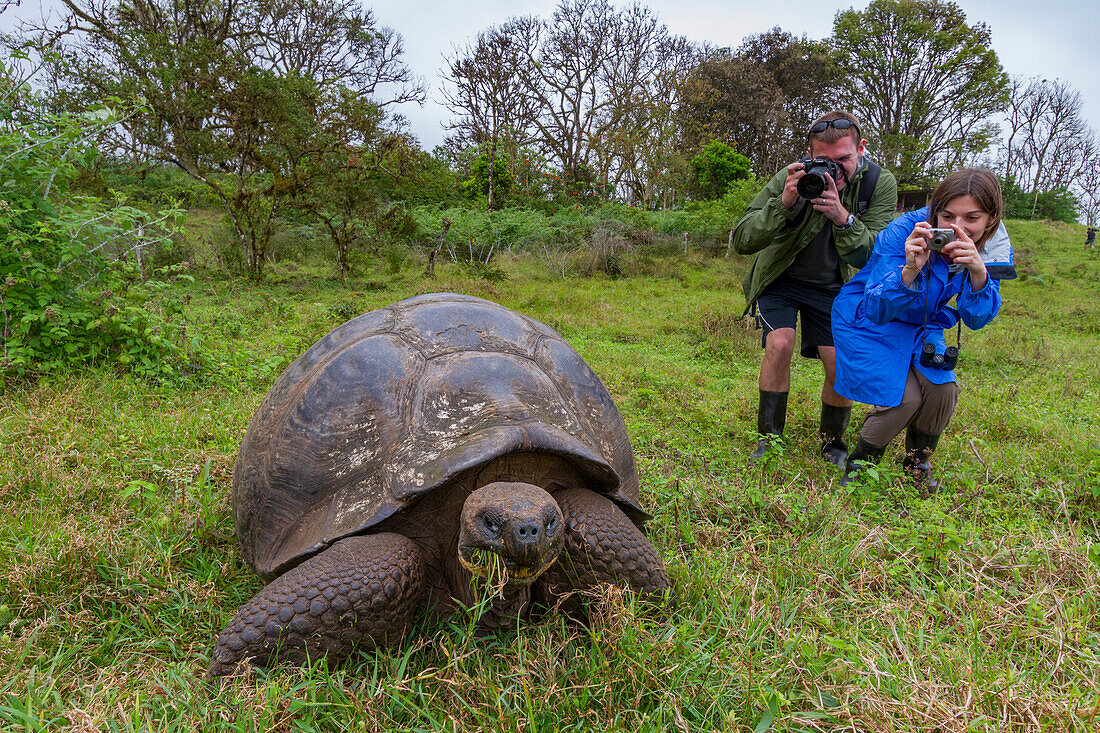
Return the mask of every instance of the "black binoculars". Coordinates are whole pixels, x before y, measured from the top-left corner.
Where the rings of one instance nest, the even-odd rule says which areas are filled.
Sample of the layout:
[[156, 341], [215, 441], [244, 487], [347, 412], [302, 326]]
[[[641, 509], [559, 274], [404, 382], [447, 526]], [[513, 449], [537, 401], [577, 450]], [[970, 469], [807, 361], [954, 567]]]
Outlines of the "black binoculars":
[[959, 352], [958, 346], [947, 346], [942, 354], [938, 353], [934, 344], [925, 342], [923, 345], [919, 361], [922, 366], [939, 369], [953, 369], [956, 364]]

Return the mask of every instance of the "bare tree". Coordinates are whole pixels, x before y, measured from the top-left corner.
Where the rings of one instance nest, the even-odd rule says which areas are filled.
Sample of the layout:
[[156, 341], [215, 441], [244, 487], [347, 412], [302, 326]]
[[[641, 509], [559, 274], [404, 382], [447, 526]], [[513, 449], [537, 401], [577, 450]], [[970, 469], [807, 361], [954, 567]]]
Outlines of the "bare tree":
[[498, 30], [512, 39], [510, 48], [516, 55], [516, 69], [523, 84], [523, 94], [531, 112], [531, 144], [562, 170], [566, 180], [576, 188], [601, 183], [608, 192], [642, 171], [640, 145], [665, 145], [671, 133], [667, 119], [667, 99], [676, 91], [670, 77], [680, 73], [691, 46], [685, 39], [673, 37], [652, 11], [638, 4], [617, 11], [608, 0], [562, 0], [548, 20], [527, 16], [510, 20]]
[[634, 198], [648, 206], [652, 204], [655, 188], [672, 166], [669, 154], [675, 150], [678, 134], [674, 112], [681, 81], [698, 59], [698, 49], [685, 38], [669, 34], [667, 29], [649, 9], [635, 4], [619, 12], [611, 21], [611, 45], [603, 65], [608, 105], [600, 118], [600, 137], [594, 139], [596, 176], [606, 192], [619, 191], [624, 184], [634, 193]]
[[1010, 177], [1024, 190], [1032, 194], [1034, 213], [1040, 192], [1072, 186], [1083, 173], [1096, 142], [1083, 116], [1083, 102], [1079, 92], [1063, 81], [1032, 78], [1026, 81], [1018, 79], [1013, 82], [1007, 115], [1009, 130], [1003, 154], [1006, 177]]
[[1073, 187], [1078, 203], [1079, 211], [1084, 215], [1089, 226], [1095, 226], [1100, 220], [1100, 139], [1095, 131], [1090, 130], [1082, 149], [1082, 157], [1080, 170]]
[[614, 9], [607, 0], [563, 0], [548, 22], [532, 16], [515, 19], [506, 26], [516, 40], [516, 48], [524, 55], [523, 74], [526, 83], [526, 93], [539, 111], [533, 122], [538, 132], [539, 145], [558, 163], [568, 178], [575, 179], [592, 161], [592, 141], [602, 137], [602, 115], [610, 103], [606, 93], [607, 85], [602, 73], [611, 45]]
[[1087, 133], [1087, 126], [1082, 115], [1083, 103], [1079, 92], [1066, 83], [1059, 80], [1050, 81], [1042, 80], [1034, 85], [1035, 89], [1027, 114], [1029, 122], [1025, 142], [1028, 158], [1032, 168], [1031, 188], [1044, 190], [1067, 186], [1074, 175], [1074, 158], [1082, 139]]
[[459, 119], [448, 124], [449, 128], [456, 131], [458, 142], [473, 146], [487, 145], [489, 166], [488, 210], [493, 210], [495, 202], [495, 165], [502, 136], [507, 136], [514, 150], [525, 143], [534, 115], [535, 99], [524, 92], [526, 87], [516, 46], [516, 38], [507, 32], [494, 27], [479, 33], [475, 44], [457, 50], [447, 61], [444, 92], [447, 106]]
[[1027, 164], [1026, 147], [1024, 143], [1028, 122], [1026, 111], [1030, 104], [1032, 93], [1032, 84], [1022, 76], [1013, 76], [1009, 84], [1009, 98], [1005, 113], [1006, 135], [1002, 148], [1003, 176], [1020, 184], [1026, 175]]

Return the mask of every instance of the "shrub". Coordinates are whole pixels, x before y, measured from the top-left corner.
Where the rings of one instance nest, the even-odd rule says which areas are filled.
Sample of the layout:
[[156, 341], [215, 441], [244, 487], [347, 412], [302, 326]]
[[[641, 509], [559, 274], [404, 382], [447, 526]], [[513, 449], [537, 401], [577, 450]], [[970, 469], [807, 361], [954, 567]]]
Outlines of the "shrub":
[[1036, 192], [1027, 192], [1011, 179], [1002, 179], [1002, 186], [1006, 218], [1032, 220], [1047, 220], [1073, 223], [1077, 222], [1077, 199], [1067, 188], [1061, 188]]
[[[21, 376], [71, 364], [117, 364], [147, 376], [177, 375], [182, 357], [172, 320], [183, 303], [170, 295], [167, 281], [149, 280], [143, 262], [156, 244], [168, 245], [177, 211], [164, 211], [155, 218], [119, 200], [107, 203], [95, 197], [70, 195], [67, 190], [80, 165], [94, 159], [96, 152], [89, 140], [116, 115], [104, 108], [81, 115], [49, 114], [44, 103], [29, 88], [17, 67], [0, 64], [0, 275], [0, 374]], [[181, 264], [153, 273], [171, 280], [189, 277]]]

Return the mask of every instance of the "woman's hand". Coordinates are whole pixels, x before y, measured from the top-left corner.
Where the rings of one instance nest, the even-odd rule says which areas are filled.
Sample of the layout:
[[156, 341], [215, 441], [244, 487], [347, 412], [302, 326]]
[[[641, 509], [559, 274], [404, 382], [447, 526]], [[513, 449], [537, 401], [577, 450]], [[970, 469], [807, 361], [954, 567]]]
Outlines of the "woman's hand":
[[963, 228], [952, 223], [951, 227], [956, 235], [956, 239], [946, 244], [943, 249], [943, 253], [951, 258], [952, 262], [957, 263], [968, 269], [972, 286], [975, 291], [981, 290], [985, 286], [988, 276], [985, 264], [976, 245]]
[[931, 251], [928, 247], [931, 226], [930, 222], [918, 222], [910, 235], [905, 242], [905, 253], [906, 263], [902, 269], [902, 279], [906, 287], [911, 287], [922, 269], [928, 262]]

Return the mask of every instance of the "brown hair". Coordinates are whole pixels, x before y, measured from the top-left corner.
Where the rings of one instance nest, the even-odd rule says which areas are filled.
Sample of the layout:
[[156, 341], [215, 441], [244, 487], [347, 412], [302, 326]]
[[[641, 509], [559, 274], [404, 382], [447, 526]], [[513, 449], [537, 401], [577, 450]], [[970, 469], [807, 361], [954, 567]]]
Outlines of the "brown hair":
[[806, 129], [808, 130], [818, 123], [843, 119], [853, 122], [853, 126], [842, 130], [829, 125], [824, 131], [817, 133], [808, 132], [807, 136], [810, 142], [817, 141], [828, 143], [833, 143], [845, 137], [851, 136], [857, 148], [861, 139], [860, 124], [857, 118], [849, 112], [841, 110], [832, 110], [818, 118]]
[[1003, 198], [999, 180], [991, 171], [983, 169], [962, 169], [948, 175], [934, 190], [930, 202], [930, 221], [934, 226], [938, 226], [938, 216], [949, 203], [957, 197], [969, 195], [975, 199], [982, 211], [990, 215], [990, 221], [984, 234], [976, 244], [979, 250], [983, 250], [985, 243], [997, 229], [1003, 215]]

